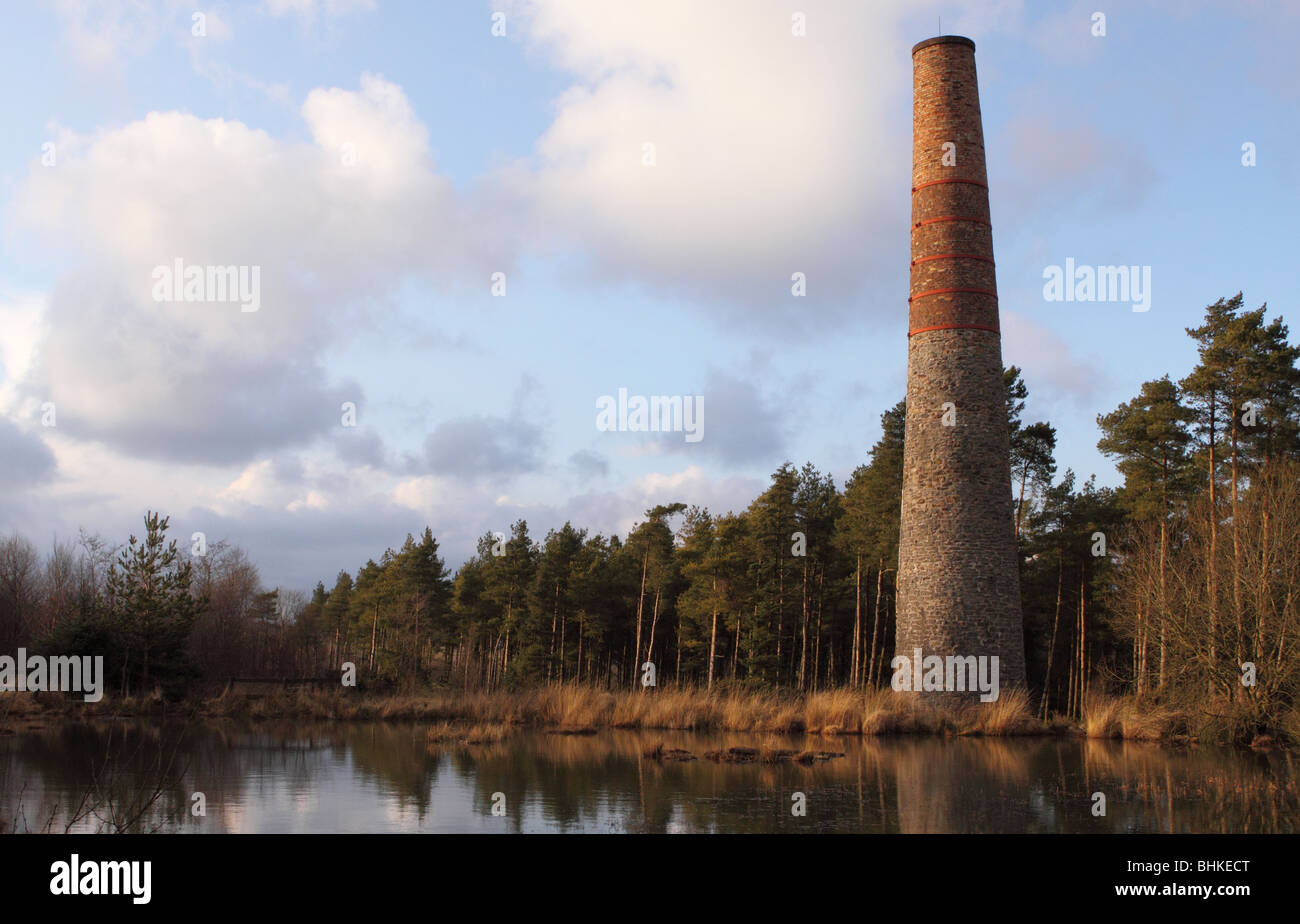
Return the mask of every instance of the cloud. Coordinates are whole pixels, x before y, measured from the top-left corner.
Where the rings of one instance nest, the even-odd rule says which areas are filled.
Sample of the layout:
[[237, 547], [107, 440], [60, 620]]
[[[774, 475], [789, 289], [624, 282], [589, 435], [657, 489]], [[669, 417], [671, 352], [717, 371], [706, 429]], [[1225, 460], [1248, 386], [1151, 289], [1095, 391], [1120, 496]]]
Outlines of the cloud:
[[419, 472], [478, 481], [484, 479], [506, 479], [540, 470], [543, 465], [542, 455], [545, 444], [545, 407], [538, 382], [526, 373], [520, 379], [513, 393], [510, 411], [506, 416], [470, 415], [446, 420], [438, 424], [425, 440], [422, 459], [411, 463]]
[[[784, 449], [785, 435], [794, 416], [793, 408], [767, 394], [755, 383], [717, 369], [709, 369], [703, 390], [705, 398], [704, 436], [699, 445], [705, 454], [729, 465], [779, 462]], [[687, 446], [679, 447], [675, 442], [664, 445], [686, 451]]]
[[391, 458], [379, 433], [372, 427], [355, 428], [349, 427], [340, 429], [331, 443], [340, 460], [350, 465], [384, 469], [392, 468], [395, 464]]
[[[58, 20], [61, 40], [78, 68], [100, 75], [124, 76], [124, 67], [130, 59], [149, 53], [160, 40], [170, 39], [173, 44], [188, 46], [192, 53], [204, 44], [228, 41], [234, 33], [230, 17], [225, 9], [213, 8], [195, 9], [192, 4], [169, 0], [54, 0], [53, 9]], [[201, 21], [204, 34], [195, 36], [193, 30]]]
[[377, 559], [385, 548], [399, 546], [407, 533], [418, 534], [426, 524], [419, 514], [381, 498], [369, 498], [367, 503], [341, 507], [301, 505], [289, 512], [274, 509], [253, 507], [232, 516], [203, 506], [192, 508], [172, 517], [177, 535], [189, 536], [192, 530], [204, 530], [210, 543], [224, 538], [245, 549], [257, 564], [265, 585], [307, 590], [322, 580], [328, 589], [341, 568], [352, 574], [369, 558]]
[[20, 399], [18, 385], [27, 376], [43, 336], [44, 297], [39, 294], [6, 292], [0, 296], [0, 329], [5, 333], [0, 339], [0, 409], [15, 409]]
[[[436, 169], [426, 132], [399, 86], [366, 73], [358, 90], [322, 89], [308, 94], [301, 111], [311, 142], [284, 142], [240, 122], [165, 111], [89, 136], [60, 131], [56, 168], [33, 164], [17, 198], [17, 226], [58, 259], [64, 274], [49, 296], [44, 334], [20, 387], [55, 403], [70, 430], [138, 454], [189, 461], [239, 462], [263, 450], [302, 443], [338, 425], [340, 402], [364, 397], [357, 383], [331, 381], [322, 357], [364, 302], [381, 298], [413, 275], [446, 281], [465, 273], [487, 276], [476, 234], [489, 235]], [[155, 267], [170, 267], [178, 258], [187, 266], [256, 267], [260, 284], [260, 309], [246, 313], [233, 303], [154, 301]]]
[[602, 454], [589, 450], [580, 450], [572, 454], [568, 460], [569, 465], [579, 479], [588, 480], [608, 476], [609, 466], [607, 458]]
[[340, 403], [360, 393], [355, 383], [329, 384], [323, 367], [310, 356], [297, 355], [285, 332], [272, 334], [251, 315], [226, 315], [229, 326], [244, 325], [249, 346], [242, 352], [224, 330], [204, 327], [212, 321], [168, 316], [175, 311], [210, 312], [214, 321], [222, 309], [212, 305], [146, 305], [104, 276], [63, 281], [52, 294], [48, 316], [51, 332], [45, 339], [27, 390], [44, 394], [56, 405], [61, 431], [77, 437], [103, 441], [136, 455], [210, 464], [237, 462], [261, 451], [302, 443], [339, 425]]
[[[898, 24], [914, 3], [849, 4], [813, 1], [796, 7], [806, 14], [807, 37], [792, 36], [791, 6], [777, 2], [665, 2], [612, 5], [599, 0], [548, 3], [519, 1], [508, 4], [529, 42], [573, 74], [574, 84], [555, 101], [556, 117], [536, 145], [535, 157], [498, 177], [524, 201], [536, 236], [570, 241], [590, 254], [589, 271], [601, 279], [632, 279], [660, 292], [685, 293], [735, 322], [783, 322], [786, 336], [803, 336], [803, 325], [789, 325], [791, 273], [806, 273], [820, 326], [830, 322], [879, 270], [897, 263], [897, 254], [868, 244], [876, 234], [892, 234], [906, 223], [908, 158], [884, 154], [908, 150], [907, 121], [899, 118], [910, 85], [909, 44]], [[646, 166], [647, 145], [653, 145], [654, 166]]]
[[0, 417], [0, 459], [4, 460], [3, 475], [0, 479], [0, 493], [6, 493], [30, 487], [46, 480], [54, 473], [55, 467], [54, 455], [41, 439], [20, 429], [15, 423], [4, 417]]
[[[989, 153], [994, 175], [991, 181], [998, 191], [997, 201], [1009, 207], [1011, 215], [998, 216], [1004, 221], [1020, 214], [1049, 214], [1079, 203], [1096, 215], [1140, 209], [1160, 173], [1137, 142], [1128, 137], [1112, 137], [1096, 126], [1076, 124], [1061, 126], [1054, 115], [1022, 115], [1006, 126], [995, 142], [998, 151]], [[1044, 103], [1044, 113], [1060, 108]]]
[[78, 65], [91, 70], [104, 70], [118, 66], [123, 56], [140, 54], [149, 49], [157, 39], [162, 22], [154, 5], [144, 0], [55, 0], [54, 10], [60, 22], [62, 38]]
[[456, 418], [439, 423], [425, 441], [423, 462], [434, 474], [469, 479], [512, 477], [536, 471], [542, 467], [543, 433], [541, 427], [518, 413], [507, 418], [479, 415]]
[[[631, 480], [617, 490], [588, 492], [569, 498], [563, 506], [564, 516], [593, 534], [600, 532], [625, 536], [637, 522], [643, 520], [645, 511], [657, 505], [678, 502], [707, 508], [715, 514], [743, 510], [765, 488], [765, 482], [759, 479], [736, 475], [717, 477], [711, 475], [698, 465], [690, 465], [678, 471], [650, 473]], [[552, 514], [552, 521], [558, 520], [558, 515]], [[534, 525], [534, 517], [530, 522], [530, 530]]]
[[780, 464], [787, 434], [799, 414], [793, 403], [779, 396], [783, 388], [761, 389], [755, 382], [716, 368], [708, 368], [701, 392], [703, 411], [695, 407], [693, 425], [702, 438], [689, 442], [681, 421], [677, 431], [661, 432], [618, 431], [602, 434], [603, 440], [626, 456], [679, 453], [693, 458], [717, 460], [729, 465], [742, 465], [751, 463]]
[[[703, 506], [717, 512], [743, 509], [763, 488], [762, 480], [740, 476], [714, 477], [698, 466], [646, 474], [609, 491], [590, 491], [541, 503], [530, 503], [499, 494], [495, 485], [427, 474], [378, 484], [370, 477], [322, 467], [309, 473], [306, 480], [312, 487], [305, 494], [303, 484], [276, 484], [273, 466], [258, 463], [243, 472], [220, 503], [195, 506], [172, 518], [180, 534], [203, 529], [210, 540], [225, 537], [249, 550], [268, 582], [309, 589], [319, 579], [329, 584], [340, 567], [351, 572], [387, 547], [399, 545], [406, 534], [431, 527], [450, 566], [455, 567], [474, 554], [476, 539], [488, 532], [509, 532], [511, 522], [526, 518], [532, 535], [537, 538], [568, 520], [592, 533], [625, 535], [651, 506], [676, 501]], [[301, 496], [304, 501], [283, 505], [288, 496]], [[314, 503], [305, 502], [312, 492], [317, 496]], [[134, 524], [135, 514], [122, 522]]]
[[1103, 362], [1097, 356], [1081, 361], [1062, 337], [1021, 314], [1004, 308], [1000, 313], [1003, 342], [1003, 355], [1008, 363], [1020, 366], [1032, 391], [1044, 386], [1049, 397], [1057, 400], [1064, 399], [1081, 408], [1091, 407], [1098, 392], [1099, 380], [1105, 375]]

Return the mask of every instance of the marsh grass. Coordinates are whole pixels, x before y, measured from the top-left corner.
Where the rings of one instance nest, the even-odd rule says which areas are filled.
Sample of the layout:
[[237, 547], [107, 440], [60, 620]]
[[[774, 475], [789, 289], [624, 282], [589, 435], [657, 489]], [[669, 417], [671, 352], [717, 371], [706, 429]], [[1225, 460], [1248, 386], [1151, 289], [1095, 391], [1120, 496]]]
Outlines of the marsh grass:
[[730, 688], [712, 691], [690, 686], [611, 691], [578, 684], [560, 684], [520, 691], [466, 692], [438, 689], [422, 694], [378, 696], [351, 689], [277, 691], [263, 695], [236, 694], [226, 690], [205, 699], [171, 705], [154, 696], [106, 697], [93, 704], [50, 695], [6, 694], [0, 702], [0, 727], [19, 731], [62, 719], [133, 716], [166, 718], [185, 715], [257, 721], [304, 718], [325, 721], [401, 721], [471, 727], [534, 727], [570, 735], [590, 734], [604, 728], [739, 732], [786, 736], [804, 734], [830, 738], [840, 735], [931, 735], [958, 736], [1081, 735], [1098, 739], [1213, 741], [1259, 747], [1300, 743], [1300, 709], [1291, 709], [1270, 722], [1251, 701], [1182, 706], [1095, 694], [1086, 699], [1081, 720], [1054, 715], [1044, 722], [1036, 718], [1028, 695], [1022, 691], [1006, 691], [993, 703], [944, 706], [889, 689], [831, 689], [802, 695], [792, 692]]
[[959, 724], [964, 734], [991, 736], [1009, 736], [1043, 734], [1048, 731], [1047, 727], [1035, 718], [1028, 695], [1022, 690], [1011, 690], [1001, 694], [997, 700], [986, 704], [969, 704], [961, 708]]
[[460, 725], [448, 722], [440, 722], [428, 727], [425, 737], [430, 751], [450, 746], [488, 745], [500, 743], [512, 733], [512, 726], [500, 723], [476, 724], [470, 726]]
[[[1081, 726], [1086, 737], [1096, 739], [1118, 739], [1144, 741], [1174, 740], [1192, 737], [1192, 724], [1187, 712], [1167, 704], [1141, 704], [1132, 699], [1093, 693], [1085, 699]], [[1202, 726], [1201, 733], [1209, 732], [1206, 739], [1227, 740], [1227, 736], [1217, 735], [1211, 726]]]

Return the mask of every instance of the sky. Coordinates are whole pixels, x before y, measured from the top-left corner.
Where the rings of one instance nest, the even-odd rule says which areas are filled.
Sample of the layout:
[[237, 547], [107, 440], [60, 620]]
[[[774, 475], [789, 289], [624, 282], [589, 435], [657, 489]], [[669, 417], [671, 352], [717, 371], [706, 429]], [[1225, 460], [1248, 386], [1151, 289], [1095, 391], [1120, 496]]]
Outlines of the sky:
[[[939, 33], [976, 41], [1005, 363], [1020, 366], [1031, 395], [1023, 418], [1056, 426], [1058, 466], [1113, 486], [1119, 476], [1097, 449], [1096, 416], [1135, 396], [1144, 380], [1189, 372], [1196, 352], [1186, 333], [1213, 300], [1244, 291], [1246, 305], [1296, 319], [1300, 5], [1251, 2], [1042, 3], [821, 0], [493, 0], [478, 2], [57, 0], [4, 6], [0, 78], [6, 116], [0, 146], [0, 535], [22, 533], [44, 550], [85, 530], [119, 542], [158, 509], [185, 545], [196, 531], [246, 548], [268, 585], [308, 590], [430, 526], [453, 568], [472, 554], [476, 538], [526, 518], [535, 537], [569, 520], [594, 532], [625, 534], [651, 505], [680, 501], [720, 512], [744, 509], [782, 462], [811, 462], [842, 486], [880, 436], [880, 415], [905, 394], [910, 190], [911, 45]], [[598, 427], [597, 403], [620, 393], [703, 399], [698, 438]], [[1149, 267], [1149, 304], [1046, 299], [1045, 271], [1068, 265]], [[206, 289], [189, 301], [158, 289], [178, 259], [183, 267], [242, 266], [256, 305]]]

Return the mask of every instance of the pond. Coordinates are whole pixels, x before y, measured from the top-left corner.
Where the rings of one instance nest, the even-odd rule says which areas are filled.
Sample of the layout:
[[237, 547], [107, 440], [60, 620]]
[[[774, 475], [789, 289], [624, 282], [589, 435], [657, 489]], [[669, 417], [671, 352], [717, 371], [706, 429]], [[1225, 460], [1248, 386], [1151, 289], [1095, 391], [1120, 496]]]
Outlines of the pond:
[[[0, 737], [0, 825], [6, 831], [154, 831], [204, 833], [521, 832], [949, 833], [1146, 832], [1293, 833], [1300, 829], [1300, 776], [1294, 754], [1060, 738], [808, 737], [662, 731], [608, 731], [582, 737], [519, 729], [498, 743], [467, 745], [429, 744], [424, 724], [207, 721], [180, 727], [122, 720], [28, 730]], [[732, 748], [819, 750], [839, 755], [811, 762], [717, 761], [703, 755]], [[646, 755], [661, 743], [696, 757], [668, 761]]]

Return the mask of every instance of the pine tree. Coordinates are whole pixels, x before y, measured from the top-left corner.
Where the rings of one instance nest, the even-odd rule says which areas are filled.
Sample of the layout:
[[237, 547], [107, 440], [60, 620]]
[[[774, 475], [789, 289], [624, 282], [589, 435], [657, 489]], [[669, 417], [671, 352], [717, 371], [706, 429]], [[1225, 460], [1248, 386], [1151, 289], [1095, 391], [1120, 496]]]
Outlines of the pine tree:
[[133, 687], [147, 693], [152, 682], [160, 682], [171, 692], [176, 692], [197, 674], [185, 650], [191, 627], [207, 602], [191, 596], [192, 564], [180, 554], [176, 541], [165, 538], [170, 519], [151, 511], [145, 515], [145, 533], [142, 541], [132, 534], [108, 573], [106, 591], [109, 624], [122, 640], [125, 653], [122, 665], [122, 689], [125, 695]]
[[[1195, 414], [1182, 405], [1177, 387], [1166, 376], [1143, 384], [1139, 396], [1106, 415], [1098, 415], [1097, 422], [1103, 434], [1097, 445], [1100, 451], [1118, 459], [1117, 468], [1126, 480], [1121, 502], [1139, 519], [1158, 519], [1160, 532], [1159, 589], [1159, 611], [1155, 614], [1159, 649], [1157, 689], [1165, 684], [1166, 656], [1168, 526], [1174, 500], [1187, 495], [1191, 486], [1191, 461], [1187, 452], [1191, 437], [1188, 427]], [[1136, 666], [1137, 688], [1139, 694], [1145, 690], [1147, 673], [1146, 656], [1148, 640], [1147, 630], [1144, 624], [1138, 630]]]
[[1056, 429], [1046, 422], [1036, 422], [1015, 430], [1010, 441], [1010, 457], [1012, 477], [1018, 485], [1016, 508], [1016, 535], [1020, 536], [1025, 508], [1026, 489], [1032, 498], [1049, 486], [1056, 469], [1054, 454], [1056, 443]]
[[809, 461], [799, 471], [793, 500], [795, 521], [804, 538], [799, 563], [801, 587], [800, 655], [798, 681], [800, 689], [816, 689], [821, 675], [823, 622], [827, 571], [836, 567], [836, 549], [832, 542], [836, 522], [843, 512], [840, 496], [830, 475], [822, 475]]
[[[842, 503], [844, 514], [837, 523], [835, 543], [853, 564], [854, 602], [854, 624], [850, 671], [850, 683], [875, 683], [878, 659], [884, 656], [886, 644], [882, 605], [885, 574], [896, 572], [901, 508], [903, 449], [906, 421], [906, 401], [901, 401], [881, 416], [882, 435], [871, 451], [871, 462], [856, 469], [846, 485]], [[875, 604], [872, 610], [869, 639], [864, 637], [867, 627], [862, 615], [864, 578], [874, 569], [876, 576]]]

